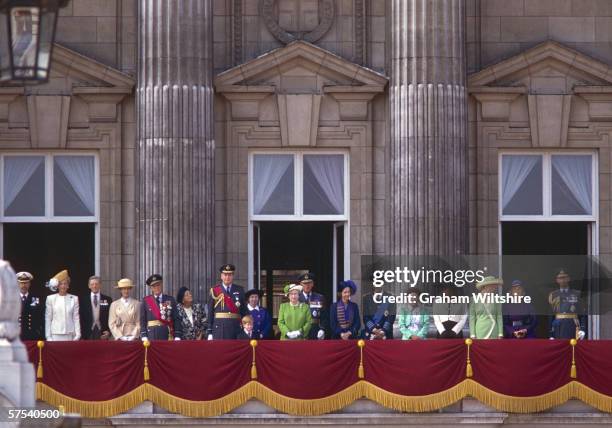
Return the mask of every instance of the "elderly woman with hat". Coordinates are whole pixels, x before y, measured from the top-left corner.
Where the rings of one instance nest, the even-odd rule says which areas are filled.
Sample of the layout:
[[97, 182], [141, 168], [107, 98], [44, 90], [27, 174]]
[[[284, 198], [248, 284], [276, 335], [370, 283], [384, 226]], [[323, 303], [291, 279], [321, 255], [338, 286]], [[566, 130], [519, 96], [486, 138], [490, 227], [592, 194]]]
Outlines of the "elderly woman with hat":
[[47, 284], [48, 288], [58, 293], [47, 296], [46, 300], [45, 323], [45, 334], [48, 341], [68, 341], [79, 340], [81, 337], [81, 333], [79, 311], [79, 301], [77, 296], [68, 293], [70, 282], [70, 278], [67, 270], [63, 270], [54, 276]]
[[419, 297], [421, 292], [416, 288], [411, 288], [408, 293], [409, 297], [409, 302], [399, 307], [398, 318], [399, 327], [403, 340], [409, 340], [422, 339], [426, 338], [428, 330], [430, 316], [424, 306], [420, 304]]
[[177, 297], [177, 305], [178, 319], [182, 324], [182, 338], [185, 340], [202, 340], [207, 329], [205, 310], [201, 304], [193, 301], [193, 295], [188, 287], [181, 287], [178, 292]]
[[260, 302], [263, 294], [262, 290], [252, 289], [246, 293], [245, 298], [247, 302], [247, 308], [252, 319], [253, 323], [253, 331], [252, 336], [257, 339], [264, 339], [269, 337], [272, 329], [272, 318], [266, 309], [260, 306]]
[[469, 307], [469, 318], [470, 334], [471, 338], [480, 339], [494, 339], [503, 338], [503, 330], [502, 305], [487, 297], [497, 294], [498, 288], [504, 284], [501, 279], [490, 276], [475, 284], [479, 292], [483, 297], [482, 301], [475, 301], [474, 295]]
[[121, 296], [119, 299], [112, 302], [109, 311], [109, 326], [112, 336], [116, 340], [130, 341], [136, 339], [140, 336], [140, 302], [129, 295], [134, 285], [131, 279], [123, 278], [117, 282], [116, 289], [120, 290]]
[[351, 296], [356, 293], [357, 285], [351, 280], [347, 280], [339, 283], [338, 289], [341, 299], [332, 304], [330, 311], [330, 322], [332, 339], [340, 339], [345, 340], [358, 338], [361, 324], [358, 305], [350, 300]]
[[303, 339], [307, 338], [311, 327], [312, 320], [309, 306], [305, 303], [299, 301], [299, 295], [302, 290], [302, 286], [297, 284], [290, 284], [284, 287], [284, 291], [290, 301], [281, 304], [279, 309], [278, 326], [281, 332], [281, 340], [288, 340]]
[[[532, 304], [522, 301], [519, 303], [504, 303], [503, 308], [503, 316], [505, 337], [515, 339], [534, 338], [537, 321], [535, 310]], [[514, 280], [511, 285], [510, 294], [517, 296], [525, 296], [525, 291], [521, 280]]]

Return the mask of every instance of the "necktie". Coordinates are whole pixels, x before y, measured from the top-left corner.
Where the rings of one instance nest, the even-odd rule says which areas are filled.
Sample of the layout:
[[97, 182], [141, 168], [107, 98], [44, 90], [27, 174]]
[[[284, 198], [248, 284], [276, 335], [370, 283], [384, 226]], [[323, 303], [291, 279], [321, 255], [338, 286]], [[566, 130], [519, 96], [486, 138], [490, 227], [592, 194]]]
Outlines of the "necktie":
[[26, 299], [26, 295], [23, 295], [22, 293], [21, 297], [22, 303], [25, 303]]
[[96, 307], [97, 309], [98, 305], [98, 296], [96, 292], [94, 295], [94, 307]]

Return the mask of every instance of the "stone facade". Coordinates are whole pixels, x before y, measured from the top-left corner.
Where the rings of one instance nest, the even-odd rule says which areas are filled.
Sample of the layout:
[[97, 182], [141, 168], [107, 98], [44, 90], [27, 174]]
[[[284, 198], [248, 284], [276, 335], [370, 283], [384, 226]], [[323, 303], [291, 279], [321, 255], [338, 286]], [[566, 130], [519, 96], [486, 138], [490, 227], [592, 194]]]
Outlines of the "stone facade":
[[[109, 294], [114, 281], [127, 275], [141, 282], [151, 268], [173, 278], [172, 293], [187, 280], [202, 300], [215, 274], [214, 267], [229, 260], [238, 266], [238, 283], [248, 283], [248, 154], [255, 149], [341, 150], [350, 158], [350, 274], [360, 279], [360, 255], [431, 251], [495, 254], [499, 251], [498, 166], [499, 150], [544, 148], [558, 150], [577, 148], [597, 151], [599, 181], [597, 237], [600, 257], [606, 262], [612, 254], [610, 147], [612, 87], [612, 4], [607, 0], [292, 0], [192, 0], [201, 11], [195, 18], [151, 0], [72, 0], [60, 15], [50, 83], [39, 87], [0, 87], [0, 149], [16, 151], [90, 150], [98, 153], [100, 177], [97, 266]], [[138, 98], [137, 90], [178, 86], [195, 85], [210, 93], [202, 99], [212, 110], [185, 98], [190, 123], [201, 125], [194, 143], [207, 145], [209, 166], [201, 170], [191, 163], [185, 166], [215, 191], [201, 193], [208, 223], [190, 216], [191, 226], [185, 229], [180, 204], [169, 206], [175, 218], [151, 211], [146, 171], [137, 161], [150, 123], [136, 121], [161, 109], [160, 126], [177, 126], [179, 119], [164, 115], [164, 105]], [[414, 159], [400, 151], [407, 144], [430, 144], [437, 150], [448, 150], [436, 124], [428, 123], [414, 140], [405, 139], [415, 127], [403, 110], [411, 102], [425, 106], [428, 98], [410, 99], [409, 85], [435, 88], [451, 84], [437, 95], [448, 102], [447, 116], [454, 124], [458, 156], [453, 174], [446, 174], [457, 189], [421, 185], [409, 190], [407, 164]], [[439, 231], [451, 218], [457, 221], [449, 230], [452, 243], [441, 237], [430, 247], [411, 244], [411, 233], [426, 240], [428, 227]], [[200, 61], [187, 76], [162, 60], [173, 54], [178, 61], [195, 56]], [[142, 234], [137, 224], [148, 209], [152, 219], [168, 225]], [[162, 129], [169, 158], [176, 155], [178, 130]], [[170, 246], [175, 254], [191, 253], [197, 261], [168, 264]], [[156, 54], [160, 62], [145, 62], [151, 55], [148, 42], [162, 44]], [[444, 216], [434, 208], [449, 198], [454, 201]], [[420, 203], [419, 198], [438, 189], [438, 200]], [[412, 217], [404, 211], [414, 206], [415, 198], [420, 205]], [[143, 15], [149, 7], [158, 17], [152, 20]], [[601, 327], [601, 337], [612, 337], [607, 328]], [[191, 45], [191, 37], [209, 37]], [[423, 48], [423, 53], [409, 50], [415, 44]], [[427, 181], [439, 176], [426, 174], [419, 177]], [[409, 65], [418, 70], [408, 77]], [[433, 170], [449, 167], [438, 162]], [[200, 186], [196, 179], [184, 186]], [[169, 159], [159, 158], [159, 169]], [[412, 218], [419, 227], [408, 227]]]

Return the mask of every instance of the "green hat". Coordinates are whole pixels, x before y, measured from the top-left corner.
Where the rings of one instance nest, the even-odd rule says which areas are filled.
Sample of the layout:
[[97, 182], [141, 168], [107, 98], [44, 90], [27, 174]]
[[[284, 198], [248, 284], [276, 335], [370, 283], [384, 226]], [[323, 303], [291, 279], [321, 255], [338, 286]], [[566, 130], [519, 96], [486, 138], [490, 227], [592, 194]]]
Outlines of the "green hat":
[[481, 290], [485, 287], [489, 285], [503, 285], [503, 281], [501, 278], [497, 278], [493, 276], [489, 276], [484, 278], [481, 282], [476, 283], [476, 289]]

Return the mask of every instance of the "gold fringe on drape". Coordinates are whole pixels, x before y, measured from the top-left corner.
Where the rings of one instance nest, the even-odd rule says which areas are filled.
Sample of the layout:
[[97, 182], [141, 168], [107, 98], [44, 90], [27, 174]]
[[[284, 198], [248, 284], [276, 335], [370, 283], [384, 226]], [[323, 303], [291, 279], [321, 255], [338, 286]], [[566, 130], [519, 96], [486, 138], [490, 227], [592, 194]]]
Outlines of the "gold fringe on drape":
[[464, 384], [466, 382], [467, 396], [472, 396], [480, 402], [501, 411], [516, 413], [529, 413], [540, 412], [562, 404], [572, 398], [572, 388], [571, 383], [563, 386], [551, 392], [536, 396], [524, 397], [511, 396], [498, 393], [470, 379], [465, 379]]
[[453, 404], [464, 398], [467, 394], [466, 380], [444, 391], [432, 394], [420, 396], [405, 396], [389, 392], [375, 385], [365, 381], [361, 381], [364, 389], [364, 397], [377, 403], [385, 407], [397, 410], [403, 412], [428, 412], [438, 410]]
[[360, 381], [343, 390], [327, 397], [316, 399], [297, 399], [285, 396], [274, 391], [260, 383], [256, 383], [256, 392], [255, 397], [269, 406], [279, 411], [287, 414], [300, 416], [319, 415], [336, 411], [342, 409], [358, 399], [364, 397], [364, 391], [363, 387], [366, 382]]
[[57, 407], [63, 406], [66, 413], [77, 413], [87, 418], [101, 418], [113, 416], [127, 411], [135, 407], [148, 399], [146, 390], [147, 384], [141, 385], [128, 393], [114, 399], [103, 401], [84, 401], [69, 397], [53, 389], [42, 383], [36, 382], [36, 398]]
[[180, 398], [166, 392], [150, 384], [146, 384], [147, 399], [169, 411], [175, 413], [190, 417], [206, 417], [217, 416], [231, 411], [235, 408], [245, 403], [252, 398], [255, 398], [257, 390], [257, 382], [251, 381], [235, 391], [218, 399], [207, 401], [193, 401]]
[[572, 397], [577, 399], [603, 412], [612, 413], [612, 397], [598, 392], [581, 383], [573, 381], [570, 384], [572, 392]]

